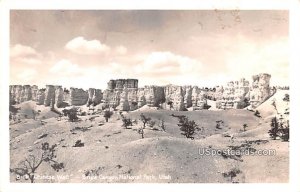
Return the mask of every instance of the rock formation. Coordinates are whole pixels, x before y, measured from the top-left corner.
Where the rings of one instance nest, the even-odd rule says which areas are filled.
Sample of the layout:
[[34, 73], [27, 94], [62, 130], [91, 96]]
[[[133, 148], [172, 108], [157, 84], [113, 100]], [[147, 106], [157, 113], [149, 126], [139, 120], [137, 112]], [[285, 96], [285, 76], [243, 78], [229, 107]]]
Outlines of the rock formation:
[[100, 102], [101, 104], [102, 96], [102, 91], [99, 89], [90, 88], [88, 91], [88, 103], [87, 101], [88, 106], [92, 104], [94, 105], [94, 106], [99, 104]]
[[99, 105], [102, 101], [107, 107], [111, 107], [126, 111], [134, 110], [140, 108], [145, 105], [152, 107], [158, 107], [171, 110], [198, 110], [207, 109], [207, 99], [216, 101], [216, 107], [222, 109], [230, 109], [232, 108], [241, 109], [249, 105], [254, 108], [259, 105], [276, 92], [276, 89], [270, 89], [269, 82], [272, 75], [266, 74], [260, 74], [253, 76], [253, 84], [251, 86], [248, 81], [243, 78], [238, 81], [229, 81], [226, 86], [218, 86], [214, 88], [200, 88], [196, 86], [179, 86], [175, 85], [159, 86], [146, 86], [142, 88], [138, 88], [138, 79], [122, 79], [110, 80], [107, 84], [107, 89], [103, 92], [99, 89], [90, 88], [88, 91], [76, 88], [67, 89], [60, 86], [47, 85], [45, 89], [40, 89], [36, 86], [23, 85], [13, 85], [9, 87], [9, 92], [10, 100], [18, 103], [30, 100], [36, 101], [39, 105], [44, 104], [45, 106], [58, 107], [62, 107], [64, 103], [75, 106], [86, 105]]
[[55, 102], [55, 87], [52, 85], [46, 85], [45, 96], [44, 105], [46, 106], [50, 106], [52, 102], [53, 105]]
[[140, 90], [139, 95], [144, 95], [146, 104], [147, 105], [151, 107], [156, 107], [161, 106], [159, 105], [165, 102], [165, 100], [164, 87], [156, 86], [145, 86], [143, 90]]
[[130, 106], [128, 100], [128, 91], [126, 87], [124, 89], [120, 94], [120, 104], [118, 108], [120, 110], [124, 111], [128, 111], [130, 110]]
[[204, 91], [199, 88], [196, 85], [194, 88], [193, 86], [192, 93], [191, 101], [192, 103], [192, 109], [195, 110], [200, 110], [205, 109], [205, 108], [207, 105], [207, 100], [205, 96], [206, 96]]
[[64, 92], [61, 86], [56, 86], [55, 89], [55, 100], [54, 98], [55, 103], [55, 107], [59, 108], [63, 106], [64, 100]]
[[38, 105], [43, 105], [45, 100], [45, 90], [41, 89], [40, 88], [37, 92], [36, 101]]
[[269, 84], [271, 76], [271, 75], [263, 73], [260, 74], [252, 76], [253, 81], [252, 86], [250, 93], [250, 105], [255, 108], [256, 107], [258, 106], [267, 99], [271, 96], [271, 93]]
[[165, 100], [171, 111], [172, 109], [175, 110], [182, 111], [184, 108], [184, 95], [183, 90], [181, 86], [179, 86], [169, 85], [164, 88], [165, 98]]
[[9, 90], [10, 100], [14, 102], [19, 103], [26, 101], [32, 100], [34, 96], [32, 95], [36, 93], [32, 91], [37, 91], [35, 89], [36, 86], [32, 86], [34, 87], [34, 90], [32, 88], [30, 85], [23, 85], [25, 86], [19, 85], [11, 85], [9, 88]]
[[74, 88], [70, 88], [70, 97], [69, 104], [72, 105], [73, 105], [77, 106], [84, 105], [87, 103], [88, 99], [88, 92], [83, 90], [83, 89]]
[[185, 86], [183, 87], [184, 101], [184, 107], [187, 108], [191, 107], [192, 105], [192, 93], [193, 89], [192, 86]]

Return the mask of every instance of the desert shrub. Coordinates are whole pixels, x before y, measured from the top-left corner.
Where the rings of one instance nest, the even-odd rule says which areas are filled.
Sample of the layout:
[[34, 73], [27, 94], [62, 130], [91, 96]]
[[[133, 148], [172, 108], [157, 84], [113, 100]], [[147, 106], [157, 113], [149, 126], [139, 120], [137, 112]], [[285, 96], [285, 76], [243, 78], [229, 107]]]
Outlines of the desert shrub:
[[78, 120], [77, 111], [75, 108], [71, 108], [73, 109], [70, 109], [67, 115], [68, 115], [69, 121], [73, 122], [77, 120]]
[[150, 121], [151, 121], [151, 118], [150, 117], [146, 117], [142, 112], [140, 115], [140, 120], [141, 120], [143, 124], [143, 128], [145, 128], [146, 124]]
[[279, 125], [278, 121], [276, 117], [272, 118], [270, 126], [271, 126], [271, 128], [268, 132], [270, 136], [273, 140], [277, 140], [276, 139], [279, 135]]
[[273, 106], [277, 113], [278, 115], [277, 105], [276, 104], [276, 100], [274, 99], [271, 104]]
[[125, 118], [127, 117], [122, 116], [122, 123], [123, 121], [122, 127], [126, 128], [126, 129], [130, 126], [132, 126], [132, 120], [129, 118]]
[[138, 133], [142, 136], [142, 140], [144, 137], [144, 128], [142, 127], [138, 129]]
[[220, 120], [216, 121], [216, 129], [222, 129], [221, 126], [222, 125], [224, 124], [223, 120]]
[[108, 119], [112, 116], [113, 112], [108, 110], [106, 110], [105, 112], [104, 110], [104, 115], [103, 115], [106, 121], [107, 123], [108, 121]]
[[173, 108], [173, 102], [172, 101], [168, 101], [167, 104], [167, 106], [168, 104], [170, 109]]
[[70, 132], [80, 131], [84, 132], [89, 131], [91, 126], [89, 127], [75, 127], [70, 130]]
[[280, 124], [279, 135], [279, 136], [282, 140], [283, 141], [289, 141], [289, 123], [288, 119], [286, 123], [281, 122]]
[[230, 178], [230, 181], [233, 182], [233, 178], [237, 176], [237, 175], [241, 173], [242, 172], [238, 169], [236, 168], [231, 169], [229, 172], [222, 173], [223, 177], [228, 178]]
[[183, 116], [185, 117], [180, 117], [179, 120], [178, 127], [179, 125], [180, 129], [183, 133], [180, 134], [184, 135], [187, 138], [189, 138], [193, 140], [194, 138], [193, 136], [195, 133], [196, 128], [198, 128], [198, 125], [194, 122], [196, 121], [192, 120], [190, 121], [187, 117]]
[[19, 178], [30, 179], [31, 183], [34, 183], [35, 176], [36, 172], [39, 167], [43, 162], [48, 163], [51, 167], [53, 169], [58, 172], [59, 171], [64, 168], [64, 164], [60, 163], [55, 160], [56, 156], [55, 153], [55, 149], [57, 145], [53, 145], [50, 147], [49, 143], [45, 142], [47, 143], [42, 143], [42, 152], [39, 156], [35, 155], [29, 155], [25, 160], [20, 163], [20, 167], [16, 168], [10, 169], [10, 172], [14, 173], [18, 176], [16, 177]]
[[161, 121], [160, 119], [160, 124], [158, 125], [165, 133], [166, 129], [165, 122], [163, 118]]
[[285, 94], [284, 99], [283, 97], [283, 101], [289, 102], [290, 101], [289, 94]]
[[83, 147], [84, 145], [83, 141], [82, 143], [81, 140], [78, 140], [74, 143], [76, 144], [72, 147]]
[[260, 118], [261, 118], [261, 117], [260, 113], [257, 109], [254, 114], [256, 116]]

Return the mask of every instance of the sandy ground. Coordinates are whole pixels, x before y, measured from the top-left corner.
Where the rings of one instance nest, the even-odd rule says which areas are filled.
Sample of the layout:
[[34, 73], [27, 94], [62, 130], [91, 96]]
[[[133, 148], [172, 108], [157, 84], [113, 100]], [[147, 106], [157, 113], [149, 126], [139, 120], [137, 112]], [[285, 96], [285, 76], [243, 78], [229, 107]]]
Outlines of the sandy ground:
[[[271, 140], [267, 132], [270, 128], [270, 117], [278, 115], [272, 104], [272, 99], [276, 99], [278, 113], [283, 113], [288, 106], [282, 99], [286, 91], [278, 91], [274, 96], [257, 108], [261, 114], [262, 118], [256, 117], [252, 111], [235, 109], [223, 111], [208, 110], [198, 111], [170, 111], [147, 107], [127, 113], [123, 112], [125, 116], [138, 121], [127, 129], [122, 126], [122, 121], [119, 112], [115, 112], [106, 124], [103, 114], [80, 116], [80, 122], [69, 122], [67, 118], [58, 119], [56, 114], [46, 107], [37, 105], [31, 101], [25, 102], [15, 106], [20, 108], [17, 116], [20, 122], [10, 121], [10, 158], [11, 168], [20, 167], [19, 163], [31, 153], [38, 157], [43, 141], [52, 144], [57, 144], [57, 161], [64, 163], [65, 168], [59, 172], [54, 171], [47, 163], [43, 163], [36, 171], [37, 176], [35, 182], [118, 182], [125, 183], [129, 182], [164, 183], [243, 183], [288, 182], [289, 168], [289, 143], [278, 140]], [[254, 151], [263, 150], [276, 150], [276, 155], [250, 155], [244, 154], [224, 155], [202, 155], [201, 150], [205, 149], [211, 152], [215, 150], [226, 150], [231, 148], [246, 149]], [[177, 125], [179, 119], [173, 116], [184, 115], [197, 123], [200, 129], [196, 131], [194, 140], [185, 138]], [[137, 130], [143, 125], [139, 119], [141, 113], [155, 121], [154, 127], [146, 126], [143, 139]], [[27, 180], [17, 180], [15, 174], [11, 173], [11, 182], [30, 182]], [[165, 121], [166, 131], [162, 130], [158, 125], [161, 120]], [[77, 140], [84, 142], [84, 147], [73, 147]], [[86, 127], [86, 131], [70, 131], [76, 127]], [[33, 119], [32, 110], [41, 112]], [[216, 128], [216, 121], [221, 121], [220, 128]], [[246, 132], [243, 131], [243, 124], [247, 124]], [[48, 134], [45, 137], [38, 139], [42, 134]], [[229, 172], [235, 172], [234, 176], [230, 177]], [[83, 105], [82, 110], [88, 110]]]

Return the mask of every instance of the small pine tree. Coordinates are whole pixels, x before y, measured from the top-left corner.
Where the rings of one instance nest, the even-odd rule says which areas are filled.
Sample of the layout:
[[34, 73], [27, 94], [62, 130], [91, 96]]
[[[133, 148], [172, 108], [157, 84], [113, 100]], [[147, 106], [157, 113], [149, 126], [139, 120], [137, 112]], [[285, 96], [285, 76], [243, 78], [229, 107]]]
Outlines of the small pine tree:
[[151, 118], [150, 117], [146, 117], [142, 112], [140, 115], [140, 120], [142, 121], [143, 125], [143, 129], [144, 129], [146, 125], [150, 120], [151, 122]]
[[276, 104], [276, 100], [274, 99], [271, 104], [273, 106], [277, 113], [278, 115], [277, 105]]
[[195, 130], [200, 128], [198, 126], [193, 119], [191, 122], [187, 117], [184, 116], [179, 118], [179, 122], [178, 126], [181, 128], [179, 129], [184, 133], [180, 133], [183, 135], [187, 138], [191, 138], [192, 140], [194, 139], [193, 135], [195, 134]]
[[143, 140], [144, 136], [144, 128], [142, 126], [138, 131], [139, 134], [141, 134]]
[[10, 169], [10, 172], [17, 174], [17, 178], [21, 176], [23, 178], [29, 178], [31, 183], [34, 183], [35, 176], [36, 172], [40, 165], [44, 162], [48, 163], [52, 168], [53, 169], [58, 172], [60, 170], [64, 168], [64, 164], [62, 163], [58, 163], [55, 159], [56, 157], [55, 152], [56, 144], [50, 147], [49, 143], [45, 142], [47, 143], [42, 143], [42, 152], [40, 156], [40, 157], [33, 155], [29, 155], [25, 160], [20, 163], [21, 167]]
[[279, 125], [278, 121], [276, 117], [275, 117], [273, 118], [272, 118], [271, 122], [270, 126], [271, 124], [271, 128], [268, 132], [270, 136], [273, 140], [277, 140], [276, 139], [279, 135]]
[[107, 123], [108, 121], [108, 119], [112, 116], [112, 112], [107, 110], [105, 112], [104, 110], [104, 115], [103, 115], [106, 121]]
[[283, 123], [280, 124], [280, 128], [279, 130], [280, 136], [279, 136], [282, 140], [283, 141], [289, 141], [289, 121], [287, 121], [287, 123], [284, 127]]
[[68, 117], [71, 122], [73, 122], [77, 120], [78, 120], [77, 114], [77, 110], [74, 108], [70, 109], [67, 113]]
[[284, 99], [283, 97], [283, 101], [289, 102], [290, 101], [289, 94], [285, 94]]
[[125, 118], [127, 117], [122, 116], [122, 123], [123, 121], [122, 128], [123, 126], [126, 130], [129, 126], [132, 126], [132, 120], [129, 118]]

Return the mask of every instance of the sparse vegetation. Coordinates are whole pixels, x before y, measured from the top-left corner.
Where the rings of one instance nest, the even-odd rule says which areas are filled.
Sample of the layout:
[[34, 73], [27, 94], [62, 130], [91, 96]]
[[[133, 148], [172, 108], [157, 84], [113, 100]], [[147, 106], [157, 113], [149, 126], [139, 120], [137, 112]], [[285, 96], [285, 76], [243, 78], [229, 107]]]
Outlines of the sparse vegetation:
[[198, 126], [195, 122], [196, 121], [192, 120], [191, 121], [185, 116], [181, 117], [179, 119], [178, 127], [179, 125], [180, 129], [183, 133], [180, 134], [184, 135], [187, 138], [189, 138], [193, 140], [194, 139], [193, 135], [195, 134], [195, 130], [199, 127]]
[[29, 155], [25, 160], [20, 163], [20, 167], [16, 168], [10, 169], [10, 172], [15, 173], [17, 177], [16, 176], [17, 179], [24, 178], [25, 180], [29, 179], [31, 183], [34, 183], [35, 175], [37, 171], [37, 170], [43, 162], [45, 162], [49, 164], [52, 168], [53, 169], [58, 172], [59, 170], [64, 169], [64, 165], [63, 163], [59, 163], [54, 159], [56, 158], [55, 151], [56, 145], [53, 145], [50, 147], [49, 143], [45, 142], [47, 143], [42, 143], [42, 151], [41, 155]]
[[143, 129], [144, 129], [146, 125], [150, 120], [151, 122], [151, 118], [150, 117], [146, 117], [142, 112], [140, 115], [140, 120], [142, 121], [143, 125]]
[[160, 119], [160, 124], [158, 126], [165, 132], [166, 132], [166, 128], [164, 119], [162, 119], [161, 121]]
[[273, 140], [277, 140], [276, 139], [279, 135], [279, 125], [278, 121], [276, 117], [272, 118], [270, 126], [271, 126], [271, 128], [268, 132], [270, 136]]
[[90, 130], [90, 127], [93, 127], [91, 126], [89, 127], [75, 127], [70, 130], [70, 132], [80, 131], [85, 132]]
[[277, 113], [278, 115], [277, 105], [276, 104], [276, 100], [274, 99], [271, 104], [273, 106]]
[[81, 140], [78, 140], [74, 143], [76, 144], [72, 147], [83, 147], [84, 145], [83, 141], [82, 143]]
[[283, 101], [289, 102], [290, 101], [289, 94], [285, 94], [284, 99], [283, 97]]
[[257, 109], [254, 114], [255, 116], [261, 118], [261, 117], [260, 113]]
[[144, 128], [142, 127], [138, 129], [138, 133], [141, 134], [143, 140], [144, 136]]
[[234, 168], [232, 169], [228, 172], [222, 173], [223, 177], [228, 178], [230, 178], [230, 181], [233, 183], [234, 182], [233, 179], [235, 177], [242, 172], [237, 168]]
[[280, 137], [282, 140], [283, 141], [289, 141], [289, 123], [286, 124], [288, 125], [284, 127], [279, 130], [280, 132]]
[[104, 111], [104, 115], [103, 115], [106, 121], [107, 123], [110, 117], [111, 119], [111, 117], [113, 113], [112, 111], [106, 110]]
[[222, 129], [221, 124], [222, 126], [224, 124], [223, 120], [220, 120], [216, 121], [216, 129]]
[[126, 116], [122, 116], [122, 123], [123, 121], [122, 127], [125, 127], [123, 128], [128, 129], [128, 127], [133, 125], [132, 122], [133, 121], [129, 118], [124, 117]]
[[243, 131], [245, 132], [247, 127], [249, 126], [247, 124], [243, 124]]
[[173, 107], [173, 102], [172, 101], [168, 101], [167, 104], [168, 106], [169, 104], [169, 109], [172, 109]]
[[77, 109], [76, 108], [72, 108], [68, 110], [69, 109], [66, 109], [62, 110], [64, 116], [68, 116], [68, 120], [72, 122], [74, 122], [78, 120], [77, 111]]

